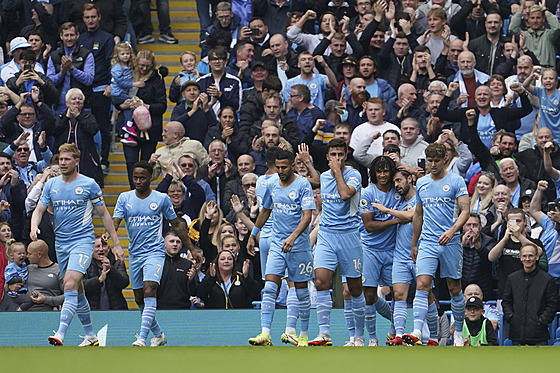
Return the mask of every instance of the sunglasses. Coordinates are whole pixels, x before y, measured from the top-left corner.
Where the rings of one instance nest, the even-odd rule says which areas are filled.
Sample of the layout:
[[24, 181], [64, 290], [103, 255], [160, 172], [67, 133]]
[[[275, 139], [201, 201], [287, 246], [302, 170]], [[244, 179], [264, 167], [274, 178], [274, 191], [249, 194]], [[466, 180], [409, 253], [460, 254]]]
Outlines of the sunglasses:
[[194, 164], [192, 163], [184, 163], [180, 164], [180, 167], [194, 167]]
[[243, 187], [248, 187], [246, 188], [251, 187], [256, 187], [256, 183], [249, 183], [245, 184], [242, 184]]
[[16, 151], [19, 152], [26, 152], [30, 150], [29, 148], [17, 148]]

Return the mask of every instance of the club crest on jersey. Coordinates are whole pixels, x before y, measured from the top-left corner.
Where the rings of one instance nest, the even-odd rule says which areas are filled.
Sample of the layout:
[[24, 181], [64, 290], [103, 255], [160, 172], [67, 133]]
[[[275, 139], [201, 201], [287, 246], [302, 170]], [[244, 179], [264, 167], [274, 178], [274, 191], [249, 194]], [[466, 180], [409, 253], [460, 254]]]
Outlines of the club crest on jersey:
[[367, 200], [362, 198], [360, 201], [360, 206], [362, 207], [366, 207], [368, 203], [367, 204]]
[[401, 195], [397, 192], [395, 192], [394, 197], [397, 201], [398, 200], [401, 198]]
[[75, 188], [75, 193], [79, 195], [83, 193], [83, 188], [78, 186], [78, 187]]
[[157, 203], [153, 202], [151, 203], [150, 203], [149, 207], [151, 208], [149, 209], [156, 210], [158, 206]]
[[442, 189], [444, 192], [448, 192], [450, 190], [450, 186], [447, 184], [445, 184], [442, 188]]
[[296, 197], [296, 192], [292, 190], [292, 191], [289, 192], [289, 196], [291, 199], [295, 199]]
[[310, 86], [311, 89], [316, 89], [317, 88], [317, 84], [315, 83], [311, 83]]

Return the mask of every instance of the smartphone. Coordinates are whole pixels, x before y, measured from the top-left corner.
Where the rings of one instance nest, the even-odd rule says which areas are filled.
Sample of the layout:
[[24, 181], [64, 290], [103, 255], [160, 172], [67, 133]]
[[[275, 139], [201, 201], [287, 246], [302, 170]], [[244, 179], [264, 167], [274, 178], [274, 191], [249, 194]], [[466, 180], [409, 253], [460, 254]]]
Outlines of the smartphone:
[[426, 160], [424, 159], [418, 159], [417, 163], [418, 167], [424, 170], [426, 169]]
[[24, 71], [31, 71], [31, 65], [29, 64], [25, 64], [24, 67]]
[[258, 35], [260, 31], [259, 30], [258, 28], [251, 28], [251, 33], [250, 35], [254, 36]]
[[554, 202], [548, 202], [547, 207], [548, 211], [555, 211], [556, 205], [556, 203]]

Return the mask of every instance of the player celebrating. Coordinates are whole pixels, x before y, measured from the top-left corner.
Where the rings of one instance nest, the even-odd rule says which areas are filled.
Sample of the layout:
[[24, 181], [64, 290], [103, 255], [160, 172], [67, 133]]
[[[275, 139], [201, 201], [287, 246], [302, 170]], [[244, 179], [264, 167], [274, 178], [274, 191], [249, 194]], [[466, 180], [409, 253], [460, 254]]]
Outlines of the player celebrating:
[[299, 303], [299, 317], [301, 321], [301, 333], [299, 337], [298, 346], [307, 346], [310, 309], [310, 297], [307, 282], [313, 278], [313, 261], [309, 237], [308, 228], [315, 205], [311, 186], [308, 180], [294, 174], [294, 155], [290, 152], [284, 150], [278, 153], [275, 163], [278, 173], [279, 180], [269, 182], [262, 200], [263, 207], [258, 216], [247, 245], [248, 251], [253, 249], [255, 242], [255, 237], [268, 219], [274, 209], [274, 219], [266, 268], [266, 279], [262, 297], [261, 320], [262, 332], [257, 337], [248, 339], [251, 345], [272, 345], [270, 331], [278, 289], [281, 283], [281, 278], [287, 269], [290, 280], [294, 282]]
[[[403, 198], [401, 203], [396, 210], [389, 209], [380, 204], [373, 204], [373, 206], [382, 212], [390, 214], [397, 218], [401, 221], [397, 227], [395, 251], [393, 261], [392, 273], [394, 304], [393, 316], [396, 334], [394, 338], [386, 342], [387, 345], [402, 345], [402, 338], [407, 316], [407, 305], [406, 301], [410, 285], [415, 275], [415, 265], [411, 257], [410, 249], [412, 244], [413, 225], [412, 223], [416, 202], [415, 196], [416, 191], [413, 185], [413, 178], [411, 174], [404, 170], [398, 170], [393, 178], [395, 189]], [[437, 317], [438, 317], [436, 305], [432, 298], [427, 317], [429, 321], [430, 331], [436, 334], [429, 337], [436, 337], [430, 340], [427, 345], [437, 345]]]
[[361, 176], [358, 171], [345, 165], [348, 149], [346, 142], [339, 139], [333, 139], [327, 146], [327, 158], [330, 169], [321, 174], [321, 188], [322, 212], [317, 244], [315, 250], [315, 283], [317, 290], [317, 316], [320, 330], [319, 334], [309, 345], [317, 346], [332, 345], [330, 334], [330, 315], [332, 307], [332, 302], [329, 290], [331, 279], [334, 271], [339, 265], [341, 275], [346, 277], [349, 290], [352, 297], [352, 310], [355, 322], [355, 331], [354, 346], [364, 346], [364, 333], [365, 299], [362, 292], [361, 270], [363, 259], [359, 228], [360, 228], [359, 205], [361, 186]]
[[141, 330], [132, 346], [145, 346], [147, 337], [150, 329], [154, 335], [150, 342], [150, 346], [160, 346], [165, 345], [167, 341], [155, 317], [155, 313], [157, 304], [156, 295], [164, 265], [165, 255], [165, 248], [162, 236], [162, 224], [164, 216], [171, 224], [173, 231], [178, 235], [186, 248], [191, 246], [186, 227], [176, 215], [171, 201], [168, 195], [151, 190], [150, 186], [153, 170], [152, 165], [145, 161], [139, 161], [133, 167], [133, 182], [136, 190], [120, 193], [115, 208], [113, 219], [114, 229], [118, 229], [120, 222], [124, 218], [130, 242], [129, 249], [129, 270], [132, 288], [134, 292], [136, 302], [142, 314]]
[[[456, 174], [445, 170], [444, 161], [446, 149], [442, 144], [434, 143], [428, 146], [425, 151], [427, 164], [431, 174], [419, 179], [417, 183], [416, 204], [413, 222], [413, 233], [411, 254], [417, 265], [417, 287], [413, 304], [414, 316], [414, 332], [403, 335], [403, 343], [410, 345], [421, 344], [421, 332], [428, 308], [428, 293], [439, 262], [441, 278], [446, 278], [451, 297], [451, 309], [457, 325], [462, 325], [465, 314], [465, 302], [461, 288], [462, 266], [462, 249], [459, 231], [469, 218], [469, 199], [464, 180]], [[454, 335], [454, 346], [463, 346], [462, 330], [458, 327]], [[458, 217], [454, 222], [454, 213], [456, 204], [458, 204], [460, 213]]]
[[384, 299], [377, 297], [377, 286], [392, 286], [391, 274], [392, 270], [393, 254], [396, 238], [396, 227], [401, 221], [388, 214], [381, 211], [374, 207], [375, 203], [380, 204], [390, 209], [396, 209], [402, 198], [393, 186], [393, 178], [397, 170], [394, 160], [387, 156], [378, 156], [372, 163], [370, 170], [371, 185], [364, 189], [360, 202], [361, 214], [365, 229], [361, 234], [362, 241], [365, 245], [364, 254], [364, 291], [366, 303], [365, 323], [369, 336], [369, 346], [377, 346], [378, 342], [376, 334], [376, 310], [387, 319], [392, 320], [391, 309]]
[[90, 265], [94, 248], [95, 237], [92, 220], [92, 212], [94, 207], [113, 241], [115, 255], [123, 262], [124, 254], [103, 199], [100, 187], [94, 180], [78, 173], [77, 169], [80, 156], [80, 151], [75, 144], [64, 144], [59, 147], [59, 164], [61, 176], [49, 179], [45, 185], [39, 202], [31, 218], [30, 235], [31, 239], [35, 242], [40, 231], [38, 226], [47, 207], [52, 204], [54, 217], [55, 241], [55, 248], [61, 273], [64, 278], [64, 294], [65, 298], [61, 312], [59, 328], [56, 333], [48, 338], [49, 343], [56, 346], [62, 346], [65, 335], [74, 315], [77, 314], [85, 330], [85, 339], [79, 346], [97, 346], [99, 343], [90, 319], [90, 307], [84, 292], [82, 279]]

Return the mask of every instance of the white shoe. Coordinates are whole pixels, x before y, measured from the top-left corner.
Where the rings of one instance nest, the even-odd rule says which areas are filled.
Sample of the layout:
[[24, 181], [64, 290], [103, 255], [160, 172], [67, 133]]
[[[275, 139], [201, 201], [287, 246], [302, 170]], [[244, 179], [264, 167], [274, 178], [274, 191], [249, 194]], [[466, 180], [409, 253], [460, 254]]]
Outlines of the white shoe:
[[57, 332], [54, 332], [56, 333], [52, 336], [48, 336], [48, 341], [51, 345], [56, 346], [63, 346], [63, 342], [64, 338], [62, 335]]
[[150, 344], [151, 347], [164, 346], [166, 343], [167, 345], [167, 340], [164, 334], [162, 332], [160, 336], [155, 336], [151, 339]]
[[353, 347], [354, 345], [354, 337], [351, 337], [350, 340], [345, 342], [344, 347]]
[[461, 332], [455, 331], [454, 334], [454, 346], [461, 347], [465, 346], [464, 345], [463, 333]]
[[378, 345], [378, 340], [376, 339], [370, 339], [369, 342], [368, 346], [371, 347], [377, 347]]
[[84, 338], [84, 340], [79, 345], [79, 347], [94, 346], [99, 346], [99, 342], [97, 336], [95, 335], [91, 336], [80, 336]]
[[132, 343], [132, 346], [140, 347], [144, 347], [146, 346], [146, 342], [145, 339], [141, 338], [137, 333], [136, 336], [136, 341]]
[[354, 345], [352, 346], [359, 347], [363, 347], [365, 344], [365, 342], [363, 338], [355, 338], [354, 341]]

